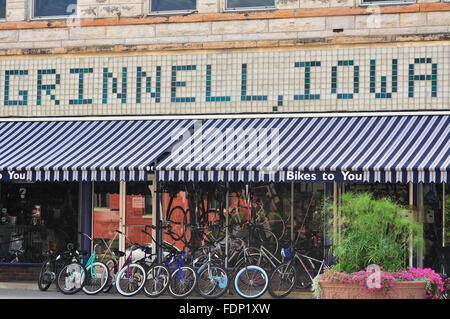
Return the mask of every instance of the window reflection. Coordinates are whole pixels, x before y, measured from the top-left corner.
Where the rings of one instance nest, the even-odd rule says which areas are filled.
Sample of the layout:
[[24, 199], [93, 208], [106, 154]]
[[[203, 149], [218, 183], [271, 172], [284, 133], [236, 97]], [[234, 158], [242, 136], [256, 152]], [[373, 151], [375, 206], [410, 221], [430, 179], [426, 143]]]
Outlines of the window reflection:
[[42, 17], [61, 16], [70, 15], [76, 13], [75, 7], [76, 9], [77, 0], [34, 0], [34, 17]]

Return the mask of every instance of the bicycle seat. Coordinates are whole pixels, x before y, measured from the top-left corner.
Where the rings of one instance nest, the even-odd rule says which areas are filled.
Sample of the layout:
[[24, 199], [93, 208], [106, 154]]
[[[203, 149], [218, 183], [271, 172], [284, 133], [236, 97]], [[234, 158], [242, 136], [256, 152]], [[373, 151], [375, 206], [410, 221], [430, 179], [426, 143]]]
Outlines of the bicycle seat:
[[114, 255], [118, 258], [125, 256], [125, 253], [121, 251], [114, 251]]
[[445, 280], [449, 278], [448, 275], [440, 273], [438, 274], [441, 276], [442, 280]]
[[178, 254], [179, 252], [176, 248], [168, 244], [164, 243], [161, 244], [161, 245], [164, 249], [165, 250], [170, 253], [174, 254]]

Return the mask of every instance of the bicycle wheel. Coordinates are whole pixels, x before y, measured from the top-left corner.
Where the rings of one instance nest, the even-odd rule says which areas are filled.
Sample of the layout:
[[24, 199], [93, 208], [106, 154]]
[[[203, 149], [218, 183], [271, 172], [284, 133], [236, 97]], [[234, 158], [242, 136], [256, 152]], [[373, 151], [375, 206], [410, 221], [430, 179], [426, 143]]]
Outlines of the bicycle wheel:
[[106, 262], [106, 264], [109, 273], [108, 280], [103, 290], [104, 293], [108, 293], [115, 283], [115, 277], [116, 265], [117, 263], [112, 259], [111, 259]]
[[286, 296], [290, 294], [295, 287], [297, 280], [297, 273], [295, 268], [292, 263], [284, 263], [275, 268], [273, 272], [271, 273], [269, 281], [269, 287], [268, 287], [270, 295], [276, 298], [281, 298]]
[[146, 296], [153, 298], [157, 297], [163, 294], [167, 289], [170, 277], [169, 269], [162, 265], [156, 265], [150, 269], [147, 273], [147, 278], [143, 290]]
[[278, 251], [279, 243], [278, 245], [278, 240], [275, 234], [270, 230], [258, 227], [255, 227], [251, 232], [248, 242], [248, 246], [257, 247], [264, 246], [272, 255], [276, 255]]
[[57, 275], [56, 285], [59, 291], [64, 294], [70, 295], [74, 294], [78, 292], [82, 289], [85, 282], [86, 276], [86, 269], [81, 263], [77, 262], [72, 262], [71, 264], [65, 265]]
[[183, 266], [183, 267], [176, 269], [171, 275], [168, 288], [170, 295], [175, 298], [183, 298], [189, 296], [194, 290], [196, 285], [197, 277], [196, 273], [194, 269], [188, 266]]
[[56, 275], [53, 270], [53, 266], [51, 261], [46, 261], [41, 267], [38, 278], [38, 287], [40, 291], [46, 291], [50, 287], [56, 276]]
[[242, 268], [237, 274], [234, 281], [234, 285], [235, 289], [240, 296], [244, 298], [250, 299], [257, 298], [264, 294], [267, 289], [268, 285], [268, 276], [266, 272], [261, 267], [252, 265]]
[[109, 276], [109, 272], [108, 268], [105, 263], [99, 262], [95, 262], [86, 267], [86, 280], [84, 285], [82, 289], [85, 293], [89, 295], [93, 295], [97, 294], [103, 290], [108, 282]]
[[228, 288], [229, 284], [229, 281], [227, 273], [223, 268], [215, 266], [203, 268], [198, 275], [198, 281], [197, 279], [196, 289], [201, 296], [208, 299], [218, 298], [224, 294]]
[[166, 220], [169, 221], [174, 222], [170, 224], [170, 230], [171, 230], [168, 234], [173, 240], [178, 241], [183, 239], [184, 226], [183, 222], [184, 222], [185, 215], [186, 213], [183, 207], [179, 206], [175, 206], [177, 207], [172, 208], [167, 215]]
[[122, 295], [127, 297], [135, 295], [140, 292], [140, 291], [144, 286], [146, 278], [146, 273], [144, 269], [141, 265], [137, 264], [130, 264], [130, 265], [121, 269], [118, 273], [116, 277], [116, 283], [115, 283], [117, 291]]

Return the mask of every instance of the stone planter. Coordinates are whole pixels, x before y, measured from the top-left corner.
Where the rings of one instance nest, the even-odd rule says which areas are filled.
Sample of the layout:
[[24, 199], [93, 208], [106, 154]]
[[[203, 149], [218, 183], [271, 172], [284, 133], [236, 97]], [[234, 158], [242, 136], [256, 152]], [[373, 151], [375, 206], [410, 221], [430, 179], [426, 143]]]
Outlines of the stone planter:
[[391, 289], [392, 295], [383, 295], [381, 291], [366, 292], [358, 283], [343, 283], [328, 281], [319, 281], [321, 292], [321, 299], [426, 299], [426, 281], [403, 281], [395, 282], [395, 286]]

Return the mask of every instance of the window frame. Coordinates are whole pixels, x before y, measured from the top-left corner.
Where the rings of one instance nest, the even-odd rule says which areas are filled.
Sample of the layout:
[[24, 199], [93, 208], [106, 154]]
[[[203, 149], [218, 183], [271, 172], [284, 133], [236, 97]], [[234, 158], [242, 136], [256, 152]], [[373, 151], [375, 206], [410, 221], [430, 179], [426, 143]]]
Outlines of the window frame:
[[[359, 6], [372, 6], [377, 5], [381, 6], [388, 5], [395, 5], [408, 4], [412, 4], [417, 3], [417, 0], [390, 0], [386, 1], [368, 0], [359, 0]], [[443, 0], [446, 1], [450, 1], [450, 0]]]
[[[36, 16], [34, 15], [35, 11], [35, 1], [37, 0], [28, 0], [32, 2], [31, 3], [29, 7], [29, 15], [31, 20], [49, 20], [66, 19], [70, 17], [78, 17], [78, 11], [77, 8], [75, 14], [60, 15], [54, 16]], [[78, 0], [76, 0], [76, 5], [78, 9]]]
[[248, 11], [254, 11], [275, 10], [276, 8], [276, 1], [274, 0], [274, 5], [272, 6], [267, 6], [249, 7], [248, 7], [228, 8], [228, 0], [224, 0], [224, 12], [229, 12]]
[[161, 15], [171, 15], [186, 14], [198, 12], [197, 5], [197, 0], [195, 0], [195, 9], [187, 10], [178, 10], [158, 11], [152, 11], [152, 0], [148, 0], [147, 3], [148, 7], [147, 14], [152, 16]]

